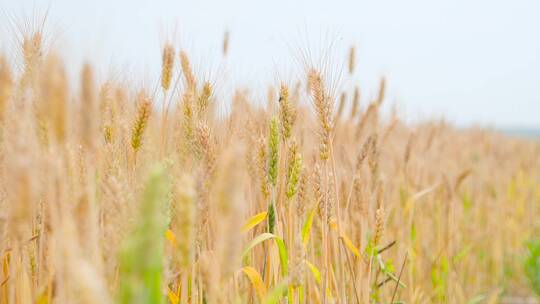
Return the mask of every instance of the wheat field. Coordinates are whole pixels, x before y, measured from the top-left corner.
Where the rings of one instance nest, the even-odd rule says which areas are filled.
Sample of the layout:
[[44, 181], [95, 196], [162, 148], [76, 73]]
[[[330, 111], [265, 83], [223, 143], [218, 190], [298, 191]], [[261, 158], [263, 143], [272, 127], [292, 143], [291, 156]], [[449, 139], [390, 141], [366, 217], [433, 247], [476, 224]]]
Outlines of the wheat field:
[[[156, 89], [110, 80], [98, 81], [92, 66], [84, 64], [77, 79], [68, 78], [63, 60], [43, 44], [45, 33], [39, 30], [23, 32], [17, 53], [23, 64], [18, 66], [3, 56], [0, 65], [0, 303], [421, 303], [530, 303], [533, 293], [524, 264], [528, 242], [540, 229], [540, 143], [481, 129], [458, 129], [443, 120], [405, 123], [396, 112], [386, 115], [380, 111], [387, 98], [384, 77], [377, 88], [346, 87], [338, 92], [326, 66], [307, 65], [298, 79], [271, 86], [256, 99], [254, 93], [239, 88], [231, 100], [225, 100], [215, 88], [220, 85], [193, 68], [188, 51], [170, 43], [163, 46], [161, 76], [155, 80]], [[345, 79], [355, 71], [355, 48], [351, 49]], [[228, 53], [228, 33], [223, 42], [223, 57]], [[229, 103], [228, 111], [220, 110]]]

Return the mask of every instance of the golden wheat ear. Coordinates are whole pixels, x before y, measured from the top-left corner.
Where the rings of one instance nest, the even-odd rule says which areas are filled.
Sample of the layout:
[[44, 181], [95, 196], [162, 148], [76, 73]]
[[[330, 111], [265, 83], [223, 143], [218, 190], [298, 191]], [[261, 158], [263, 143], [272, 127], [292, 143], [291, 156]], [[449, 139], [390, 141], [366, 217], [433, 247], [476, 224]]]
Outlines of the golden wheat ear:
[[8, 103], [11, 98], [13, 87], [13, 78], [12, 73], [10, 67], [8, 63], [3, 56], [0, 55], [0, 122], [4, 121], [3, 120], [5, 110]]
[[145, 132], [152, 109], [152, 105], [151, 101], [143, 91], [138, 94], [137, 100], [138, 106], [137, 115], [133, 124], [131, 136], [131, 146], [136, 153], [141, 147], [143, 143], [143, 136]]
[[354, 71], [356, 64], [356, 50], [355, 46], [351, 46], [349, 50], [348, 65], [348, 70], [350, 75], [351, 75], [355, 72]]
[[164, 91], [168, 91], [170, 87], [174, 69], [174, 65], [175, 53], [174, 47], [170, 44], [166, 44], [163, 49], [162, 54], [162, 65], [161, 82], [161, 86]]
[[198, 94], [197, 103], [197, 116], [199, 120], [208, 118], [208, 112], [211, 108], [211, 104], [210, 104], [213, 92], [213, 90], [212, 86], [210, 82], [206, 81], [203, 86], [199, 95]]
[[311, 69], [308, 74], [308, 87], [309, 87], [313, 103], [315, 107], [319, 125], [319, 131], [318, 131], [320, 143], [319, 145], [320, 157], [323, 160], [328, 160], [331, 141], [331, 135], [333, 127], [332, 117], [333, 113], [333, 106], [331, 98], [327, 94], [320, 72]]
[[180, 62], [186, 85], [188, 91], [189, 90], [192, 94], [196, 94], [197, 90], [197, 81], [192, 69], [191, 64], [189, 58], [187, 54], [183, 49], [181, 52], [180, 50]]
[[230, 35], [229, 31], [225, 31], [223, 38], [222, 52], [224, 57], [228, 55], [229, 49], [229, 45]]

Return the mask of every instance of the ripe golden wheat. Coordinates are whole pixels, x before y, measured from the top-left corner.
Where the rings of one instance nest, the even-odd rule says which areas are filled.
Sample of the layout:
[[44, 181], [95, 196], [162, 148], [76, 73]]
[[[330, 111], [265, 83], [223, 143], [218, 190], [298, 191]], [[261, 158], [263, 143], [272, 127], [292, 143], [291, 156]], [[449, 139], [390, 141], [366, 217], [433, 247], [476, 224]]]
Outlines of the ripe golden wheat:
[[[317, 65], [308, 68], [296, 84], [283, 82], [278, 89], [269, 89], [269, 100], [256, 100], [243, 91], [238, 91], [226, 116], [215, 112], [225, 102], [208, 79], [200, 78], [186, 51], [167, 44], [163, 47], [161, 79], [157, 79], [158, 93], [112, 81], [97, 83], [91, 65], [82, 67], [80, 93], [70, 87], [62, 61], [43, 47], [41, 31], [27, 34], [21, 46], [24, 64], [21, 71], [12, 70], [13, 65], [2, 57], [0, 63], [0, 303], [398, 303], [497, 303], [507, 295], [524, 296], [529, 294], [521, 264], [525, 241], [540, 229], [540, 144], [478, 129], [457, 129], [440, 120], [407, 125], [396, 116], [386, 117], [379, 111], [385, 100], [386, 82], [383, 78], [371, 101], [367, 89], [353, 85], [340, 92], [331, 92], [328, 78]], [[349, 75], [355, 74], [355, 47], [350, 49]], [[230, 38], [227, 32], [223, 42], [223, 57], [229, 53]]]

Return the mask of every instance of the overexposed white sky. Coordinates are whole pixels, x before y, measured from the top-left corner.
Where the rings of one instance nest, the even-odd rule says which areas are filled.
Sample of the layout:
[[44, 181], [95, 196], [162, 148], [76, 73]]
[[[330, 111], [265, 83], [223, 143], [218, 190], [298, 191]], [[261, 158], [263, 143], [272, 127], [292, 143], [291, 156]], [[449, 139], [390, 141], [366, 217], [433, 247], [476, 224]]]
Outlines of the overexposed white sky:
[[[375, 1], [353, 0], [275, 0], [271, 1], [253, 0], [155, 0], [97, 0], [91, 1], [59, 0], [0, 0], [0, 49], [9, 52], [11, 47], [9, 33], [16, 20], [48, 11], [48, 26], [54, 39], [53, 47], [67, 56], [69, 67], [76, 71], [82, 61], [89, 60], [97, 66], [104, 77], [113, 70], [144, 76], [146, 81], [155, 80], [159, 75], [162, 43], [169, 38], [178, 46], [186, 49], [199, 72], [235, 85], [262, 88], [279, 79], [291, 80], [302, 71], [297, 58], [310, 47], [313, 51], [328, 50], [331, 41], [336, 64], [346, 59], [349, 46], [355, 44], [357, 51], [356, 83], [360, 84], [366, 97], [374, 94], [380, 76], [386, 75], [389, 86], [389, 103], [396, 105], [407, 119], [424, 119], [443, 116], [460, 125], [483, 124], [502, 127], [515, 126], [540, 126], [540, 0], [455, 0], [449, 1], [427, 0], [379, 0]], [[230, 30], [230, 53], [225, 63], [220, 55], [224, 30]], [[348, 88], [354, 83], [343, 76], [343, 88]]]

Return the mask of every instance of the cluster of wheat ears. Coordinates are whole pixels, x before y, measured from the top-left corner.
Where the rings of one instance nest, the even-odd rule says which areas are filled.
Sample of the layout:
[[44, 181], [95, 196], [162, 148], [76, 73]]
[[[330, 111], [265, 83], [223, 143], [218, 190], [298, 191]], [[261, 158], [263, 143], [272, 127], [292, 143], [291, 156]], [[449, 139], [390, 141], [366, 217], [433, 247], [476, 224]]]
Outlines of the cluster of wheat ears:
[[[353, 85], [335, 93], [323, 68], [310, 65], [296, 82], [270, 88], [265, 101], [255, 100], [248, 91], [238, 90], [226, 112], [216, 110], [226, 101], [215, 92], [215, 83], [198, 76], [187, 52], [165, 43], [162, 52], [162, 70], [157, 92], [110, 80], [98, 84], [91, 65], [82, 66], [79, 85], [69, 84], [62, 61], [43, 46], [43, 32], [37, 31], [22, 34], [19, 51], [23, 62], [18, 70], [4, 58], [0, 62], [0, 303], [444, 303], [497, 303], [506, 296], [529, 295], [521, 261], [525, 243], [540, 226], [540, 144], [478, 129], [459, 130], [442, 121], [405, 125], [395, 113], [386, 117], [379, 111], [385, 100], [385, 79], [370, 99]], [[355, 72], [355, 49], [350, 48], [349, 76]], [[223, 45], [224, 57], [228, 50], [228, 34]]]

